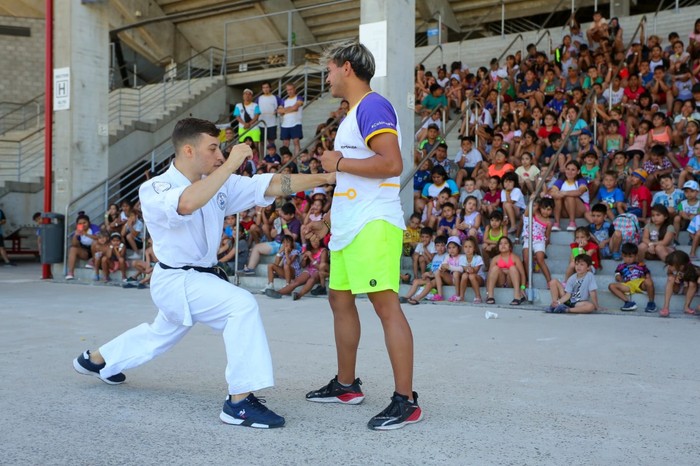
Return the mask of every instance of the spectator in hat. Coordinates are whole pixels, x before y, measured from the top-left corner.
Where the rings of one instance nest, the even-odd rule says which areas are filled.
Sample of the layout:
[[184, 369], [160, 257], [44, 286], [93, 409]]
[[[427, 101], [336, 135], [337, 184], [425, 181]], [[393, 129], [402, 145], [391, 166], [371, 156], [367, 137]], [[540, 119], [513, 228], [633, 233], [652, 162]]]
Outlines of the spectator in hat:
[[237, 103], [234, 109], [233, 115], [238, 123], [238, 128], [239, 140], [243, 141], [246, 138], [250, 137], [255, 143], [259, 143], [261, 135], [260, 129], [257, 124], [261, 113], [258, 104], [253, 101], [253, 91], [250, 89], [244, 89], [243, 94], [243, 102]]
[[629, 177], [629, 183], [631, 187], [628, 199], [627, 212], [636, 215], [640, 221], [646, 221], [649, 215], [652, 196], [651, 192], [645, 184], [648, 176], [647, 172], [643, 169], [635, 169]]

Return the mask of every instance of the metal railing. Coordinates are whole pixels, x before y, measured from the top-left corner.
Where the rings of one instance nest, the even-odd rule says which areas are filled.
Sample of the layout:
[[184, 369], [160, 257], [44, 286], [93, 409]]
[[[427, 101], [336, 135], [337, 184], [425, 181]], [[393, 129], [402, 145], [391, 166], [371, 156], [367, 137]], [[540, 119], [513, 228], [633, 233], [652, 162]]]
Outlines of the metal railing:
[[430, 50], [426, 56], [419, 62], [419, 65], [421, 65], [434, 53], [438, 50], [440, 50], [440, 63], [441, 65], [444, 61], [444, 57], [442, 44], [438, 44]]
[[44, 92], [23, 103], [14, 103], [6, 102], [4, 106], [8, 109], [0, 115], [0, 136], [14, 130], [25, 130], [41, 126], [43, 122], [44, 106], [43, 100], [44, 98]]
[[25, 136], [19, 140], [12, 140], [0, 139], [0, 159], [8, 160], [16, 159], [16, 167], [4, 168], [12, 173], [0, 174], [0, 179], [21, 181], [27, 176], [34, 173], [37, 178], [43, 176], [44, 152], [44, 128], [42, 127]]
[[[528, 214], [528, 232], [527, 236], [528, 258], [528, 264], [527, 277], [528, 281], [527, 296], [528, 301], [532, 303], [534, 300], [533, 276], [534, 272], [532, 241], [533, 243], [534, 208], [534, 204], [538, 196], [547, 184], [547, 180], [558, 162], [558, 158], [561, 152], [567, 145], [574, 126], [572, 124], [568, 131], [564, 134], [561, 146], [552, 156], [549, 164], [544, 172], [541, 172], [537, 183], [529, 198], [527, 216]], [[586, 107], [594, 99], [596, 95], [595, 91], [591, 90], [583, 104], [580, 108], [576, 117], [573, 121], [578, 121]]]
[[146, 153], [136, 162], [129, 167], [95, 185], [82, 194], [71, 201], [65, 208], [65, 217], [64, 236], [66, 243], [64, 250], [64, 268], [67, 267], [67, 253], [69, 249], [71, 228], [79, 212], [83, 212], [90, 217], [92, 223], [101, 224], [109, 205], [113, 203], [119, 204], [123, 200], [131, 201], [137, 198], [138, 190], [144, 179], [144, 173], [146, 169], [154, 171], [159, 167], [167, 169], [167, 162], [174, 154], [174, 148], [169, 136], [152, 150]]
[[500, 63], [502, 59], [510, 50], [515, 43], [516, 41], [520, 40], [521, 42], [521, 52], [522, 56], [525, 56], [525, 43], [523, 35], [520, 32], [519, 34], [515, 36], [512, 40], [499, 56], [496, 60]]
[[109, 101], [108, 119], [110, 126], [123, 126], [134, 120], [138, 121], [149, 118], [156, 119], [168, 110], [168, 106], [174, 103], [176, 99], [191, 95], [194, 87], [200, 84], [208, 84], [212, 81], [203, 82], [200, 78], [218, 79], [217, 64], [214, 56], [217, 49], [211, 48], [206, 51], [195, 55], [183, 63], [168, 68], [159, 82], [145, 85], [135, 88], [120, 88], [110, 92]]

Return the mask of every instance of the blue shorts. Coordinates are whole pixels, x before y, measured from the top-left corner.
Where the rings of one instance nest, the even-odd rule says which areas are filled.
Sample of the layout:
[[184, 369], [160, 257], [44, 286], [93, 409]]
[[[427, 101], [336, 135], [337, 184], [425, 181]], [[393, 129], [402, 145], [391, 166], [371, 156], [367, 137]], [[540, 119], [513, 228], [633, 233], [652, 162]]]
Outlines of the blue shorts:
[[270, 255], [276, 255], [279, 251], [281, 248], [282, 242], [272, 241], [266, 243], [271, 249]]
[[627, 208], [627, 213], [629, 213], [633, 214], [638, 217], [638, 218], [642, 216], [642, 209], [638, 207]]
[[281, 127], [281, 140], [299, 139], [303, 139], [302, 125], [297, 125], [290, 128]]
[[[277, 138], [277, 126], [269, 126], [271, 127], [267, 127], [267, 136], [266, 141], [274, 142]], [[263, 134], [263, 138], [265, 135], [265, 129], [262, 125], [261, 130]]]

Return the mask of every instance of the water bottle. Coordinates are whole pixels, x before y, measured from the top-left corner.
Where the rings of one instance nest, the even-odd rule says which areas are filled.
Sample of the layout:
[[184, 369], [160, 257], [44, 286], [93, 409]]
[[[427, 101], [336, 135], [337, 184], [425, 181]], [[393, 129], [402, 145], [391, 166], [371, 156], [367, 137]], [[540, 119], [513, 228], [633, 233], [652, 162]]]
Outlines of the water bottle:
[[486, 311], [484, 315], [485, 318], [488, 319], [496, 319], [498, 318], [498, 314], [494, 312], [488, 311]]

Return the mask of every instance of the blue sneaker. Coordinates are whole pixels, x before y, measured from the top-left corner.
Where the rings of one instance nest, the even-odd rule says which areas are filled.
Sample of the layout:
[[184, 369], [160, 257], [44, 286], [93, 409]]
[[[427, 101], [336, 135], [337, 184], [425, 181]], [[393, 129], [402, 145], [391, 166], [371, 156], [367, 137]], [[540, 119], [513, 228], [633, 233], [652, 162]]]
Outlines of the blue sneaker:
[[646, 306], [645, 308], [645, 312], [650, 313], [656, 312], [657, 311], [657, 307], [654, 301], [649, 301]]
[[257, 398], [251, 393], [244, 399], [238, 402], [232, 402], [227, 398], [220, 414], [220, 418], [224, 423], [232, 425], [240, 425], [248, 427], [267, 429], [281, 427], [285, 425], [285, 419], [264, 406], [265, 400]]
[[569, 308], [567, 305], [563, 304], [559, 304], [559, 305], [555, 307], [551, 307], [545, 312], [552, 313], [567, 313]]
[[615, 261], [620, 261], [621, 259], [621, 253], [619, 252], [617, 252], [612, 254], [612, 259]]
[[623, 311], [635, 311], [638, 307], [636, 303], [636, 302], [629, 300], [631, 301], [626, 301], [620, 309]]
[[255, 275], [255, 273], [256, 273], [254, 268], [250, 269], [246, 266], [243, 267], [242, 273], [245, 275]]
[[126, 378], [122, 372], [109, 377], [105, 378], [100, 375], [100, 370], [105, 367], [104, 363], [100, 365], [94, 363], [90, 361], [89, 357], [90, 351], [85, 351], [73, 361], [74, 369], [80, 374], [93, 376], [98, 378], [108, 384], [114, 385], [123, 383]]

